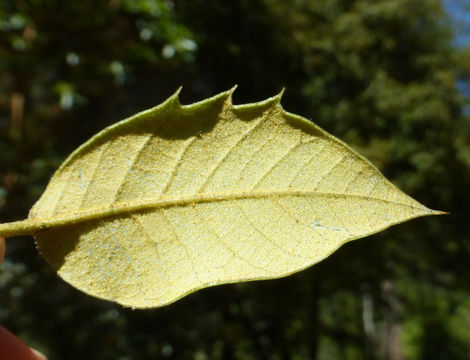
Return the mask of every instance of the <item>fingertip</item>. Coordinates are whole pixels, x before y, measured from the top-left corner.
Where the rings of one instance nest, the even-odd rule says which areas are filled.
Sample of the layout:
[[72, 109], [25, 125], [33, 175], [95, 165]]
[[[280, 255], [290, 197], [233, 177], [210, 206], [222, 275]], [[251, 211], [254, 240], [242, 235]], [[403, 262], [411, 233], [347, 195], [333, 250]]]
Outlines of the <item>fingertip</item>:
[[2, 356], [1, 359], [4, 360], [48, 360], [44, 355], [37, 351], [32, 349], [25, 343], [6, 329], [0, 325], [0, 347]]
[[35, 355], [37, 360], [47, 360], [47, 357], [43, 354], [37, 350], [32, 348], [31, 349], [31, 350], [34, 354]]

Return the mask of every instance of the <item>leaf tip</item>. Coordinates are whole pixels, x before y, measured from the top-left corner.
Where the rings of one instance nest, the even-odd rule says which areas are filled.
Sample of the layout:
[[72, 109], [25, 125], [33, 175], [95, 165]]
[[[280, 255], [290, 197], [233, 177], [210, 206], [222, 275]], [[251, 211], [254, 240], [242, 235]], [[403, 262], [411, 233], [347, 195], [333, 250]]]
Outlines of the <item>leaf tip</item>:
[[227, 102], [231, 105], [233, 105], [233, 94], [237, 88], [238, 86], [238, 84], [235, 84], [234, 86], [225, 92], [224, 92], [227, 96]]
[[448, 212], [439, 210], [430, 209], [426, 207], [423, 206], [422, 209], [422, 214], [419, 216], [437, 216], [448, 215], [452, 215]]
[[235, 85], [227, 91], [231, 94], [233, 94], [236, 89], [238, 88], [238, 84], [235, 84]]
[[168, 99], [166, 102], [166, 105], [169, 106], [177, 107], [181, 107], [181, 104], [179, 100], [179, 95], [182, 90], [183, 87], [181, 85]]
[[276, 95], [269, 98], [264, 101], [263, 101], [259, 103], [264, 103], [269, 104], [272, 106], [276, 106], [280, 105], [283, 95], [285, 91], [285, 88], [283, 87], [280, 92]]
[[279, 105], [280, 105], [282, 98], [285, 92], [285, 87], [283, 87], [278, 94], [273, 97], [273, 99], [275, 99]]
[[179, 97], [180, 92], [181, 93], [183, 86], [179, 86], [177, 90], [175, 92], [171, 97]]

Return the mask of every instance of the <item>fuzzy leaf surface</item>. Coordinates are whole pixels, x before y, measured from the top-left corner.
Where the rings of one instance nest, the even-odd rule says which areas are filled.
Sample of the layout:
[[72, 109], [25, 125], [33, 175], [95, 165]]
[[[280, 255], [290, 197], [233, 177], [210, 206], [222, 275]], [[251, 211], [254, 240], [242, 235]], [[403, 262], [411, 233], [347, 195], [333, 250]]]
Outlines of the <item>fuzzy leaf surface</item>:
[[280, 106], [280, 95], [261, 102], [244, 105], [233, 105], [229, 91], [194, 104], [181, 106], [176, 94], [160, 105], [122, 121], [102, 131], [72, 153], [56, 172], [43, 195], [33, 207], [26, 221], [0, 225], [0, 235], [34, 234], [40, 252], [64, 280], [88, 294], [135, 308], [157, 307], [168, 304], [196, 290], [216, 284], [282, 277], [304, 269], [322, 260], [346, 242], [380, 231], [392, 225], [420, 216], [438, 214], [409, 197], [384, 178], [376, 168], [346, 145], [302, 117], [287, 112]]

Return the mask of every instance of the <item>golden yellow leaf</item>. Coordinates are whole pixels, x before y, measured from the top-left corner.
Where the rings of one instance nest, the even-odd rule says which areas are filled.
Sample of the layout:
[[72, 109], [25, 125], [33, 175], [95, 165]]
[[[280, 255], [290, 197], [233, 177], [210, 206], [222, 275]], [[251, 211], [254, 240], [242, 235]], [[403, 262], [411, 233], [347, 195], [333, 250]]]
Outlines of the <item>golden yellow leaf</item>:
[[284, 111], [280, 104], [280, 95], [258, 103], [234, 106], [231, 102], [231, 90], [198, 103], [182, 107], [176, 94], [160, 105], [107, 128], [74, 151], [56, 172], [43, 195], [33, 207], [27, 220], [0, 225], [0, 235], [34, 234], [40, 252], [65, 281], [89, 294], [135, 308], [163, 306], [201, 288], [224, 283], [281, 277], [302, 270], [324, 259], [344, 243], [376, 232], [412, 218], [440, 213], [428, 209], [403, 193], [383, 177], [376, 168], [346, 145], [305, 119]]

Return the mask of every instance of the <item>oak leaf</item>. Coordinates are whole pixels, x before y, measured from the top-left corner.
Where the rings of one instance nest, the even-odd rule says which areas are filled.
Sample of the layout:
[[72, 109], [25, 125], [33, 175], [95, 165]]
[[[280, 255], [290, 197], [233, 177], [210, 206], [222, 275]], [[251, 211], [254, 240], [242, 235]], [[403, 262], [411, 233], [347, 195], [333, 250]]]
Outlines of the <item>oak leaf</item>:
[[72, 153], [55, 173], [41, 198], [33, 207], [27, 220], [0, 225], [0, 235], [9, 236], [24, 234], [34, 234], [39, 251], [65, 281], [91, 295], [136, 308], [163, 306], [204, 287], [225, 283], [282, 277], [304, 269], [324, 259], [346, 242], [375, 233], [390, 226], [413, 218], [441, 213], [427, 208], [403, 193], [383, 177], [373, 165], [342, 142], [302, 117], [286, 112], [280, 105], [281, 95], [254, 104], [234, 105], [230, 102], [233, 89], [195, 104], [183, 106], [178, 102], [178, 92], [159, 106], [137, 114], [102, 131]]

